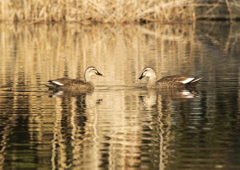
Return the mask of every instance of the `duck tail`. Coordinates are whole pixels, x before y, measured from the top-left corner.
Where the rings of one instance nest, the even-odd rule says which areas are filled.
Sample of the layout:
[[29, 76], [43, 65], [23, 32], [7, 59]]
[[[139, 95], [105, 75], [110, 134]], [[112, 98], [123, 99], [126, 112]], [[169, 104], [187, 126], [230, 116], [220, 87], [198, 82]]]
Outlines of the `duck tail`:
[[47, 84], [44, 84], [45, 86], [50, 88], [54, 86], [50, 83]]
[[196, 76], [193, 80], [188, 83], [187, 82], [187, 87], [195, 87], [197, 84], [202, 78], [201, 76], [201, 78], [197, 77]]

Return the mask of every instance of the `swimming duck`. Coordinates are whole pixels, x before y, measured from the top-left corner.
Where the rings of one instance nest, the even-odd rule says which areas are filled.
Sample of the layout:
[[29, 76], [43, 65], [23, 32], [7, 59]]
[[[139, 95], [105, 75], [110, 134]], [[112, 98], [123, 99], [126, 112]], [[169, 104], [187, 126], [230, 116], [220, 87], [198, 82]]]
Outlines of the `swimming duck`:
[[55, 80], [51, 80], [47, 81], [50, 83], [44, 85], [49, 88], [49, 89], [58, 91], [58, 90], [75, 91], [73, 90], [84, 91], [89, 91], [94, 89], [94, 86], [92, 81], [91, 78], [92, 75], [95, 75], [104, 76], [100, 73], [99, 73], [95, 67], [91, 66], [92, 67], [88, 67], [85, 72], [85, 81], [78, 80], [74, 79], [66, 78], [60, 78]]
[[202, 78], [194, 77], [189, 77], [185, 76], [177, 75], [168, 76], [164, 77], [157, 81], [155, 71], [151, 68], [147, 68], [149, 67], [145, 68], [144, 68], [141, 75], [138, 79], [138, 81], [143, 78], [145, 77], [149, 77], [149, 80], [147, 84], [147, 88], [182, 88], [195, 87], [197, 84]]

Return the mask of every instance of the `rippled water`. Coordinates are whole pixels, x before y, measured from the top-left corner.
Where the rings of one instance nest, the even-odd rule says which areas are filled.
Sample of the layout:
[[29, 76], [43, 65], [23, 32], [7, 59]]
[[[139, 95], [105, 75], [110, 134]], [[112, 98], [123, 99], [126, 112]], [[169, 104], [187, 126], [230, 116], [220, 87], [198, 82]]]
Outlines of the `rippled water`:
[[[202, 22], [191, 24], [184, 24], [162, 25], [158, 24], [142, 25], [100, 25], [82, 26], [78, 24], [20, 25], [14, 25], [0, 24], [0, 31], [0, 125], [1, 132], [0, 139], [0, 169], [7, 169], [170, 169], [240, 169], [240, 116], [239, 112], [240, 102], [239, 91], [240, 39], [239, 23]], [[136, 81], [144, 67], [151, 67], [156, 71], [158, 79], [164, 76], [178, 74], [203, 77], [196, 90], [174, 91], [153, 91], [145, 88], [147, 82], [146, 78], [139, 82]], [[65, 77], [84, 79], [84, 70], [91, 65], [95, 66], [105, 77], [93, 76], [95, 87], [94, 93], [80, 94], [63, 92], [55, 94], [48, 91], [44, 84], [50, 79]]]

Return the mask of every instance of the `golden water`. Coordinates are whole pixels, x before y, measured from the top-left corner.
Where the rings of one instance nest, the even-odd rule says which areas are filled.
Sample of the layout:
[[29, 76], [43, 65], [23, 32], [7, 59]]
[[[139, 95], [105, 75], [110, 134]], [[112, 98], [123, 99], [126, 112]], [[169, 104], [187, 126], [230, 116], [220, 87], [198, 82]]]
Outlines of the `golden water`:
[[[163, 25], [159, 24], [139, 25], [100, 25], [82, 26], [78, 24], [67, 24], [31, 25], [19, 24], [15, 25], [1, 24], [0, 29], [0, 127], [1, 131], [0, 140], [0, 169], [131, 169], [213, 169], [217, 168], [228, 169], [240, 169], [239, 123], [239, 89], [240, 39], [239, 23], [226, 23], [200, 22], [192, 24], [175, 24]], [[178, 74], [203, 77], [197, 88], [199, 95], [194, 97], [177, 93], [157, 93], [145, 90], [147, 79], [136, 81], [144, 67], [152, 67], [156, 72], [158, 78], [169, 75]], [[66, 95], [61, 97], [49, 93], [44, 84], [50, 79], [65, 77], [80, 79], [84, 79], [84, 70], [90, 66], [95, 66], [104, 77], [94, 76], [93, 81], [96, 87], [93, 93], [72, 96]]]

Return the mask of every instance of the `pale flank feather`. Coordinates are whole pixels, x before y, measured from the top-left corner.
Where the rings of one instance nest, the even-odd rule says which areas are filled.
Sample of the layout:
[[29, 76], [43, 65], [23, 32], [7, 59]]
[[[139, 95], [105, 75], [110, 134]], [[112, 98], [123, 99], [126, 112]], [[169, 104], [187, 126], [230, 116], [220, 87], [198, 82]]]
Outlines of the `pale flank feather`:
[[197, 78], [190, 83], [192, 83], [196, 82], [202, 79], [203, 78]]
[[192, 81], [194, 78], [187, 78], [187, 79], [183, 81], [178, 81], [184, 84], [186, 84]]
[[57, 85], [62, 86], [63, 84], [56, 81], [53, 81], [51, 82]]

